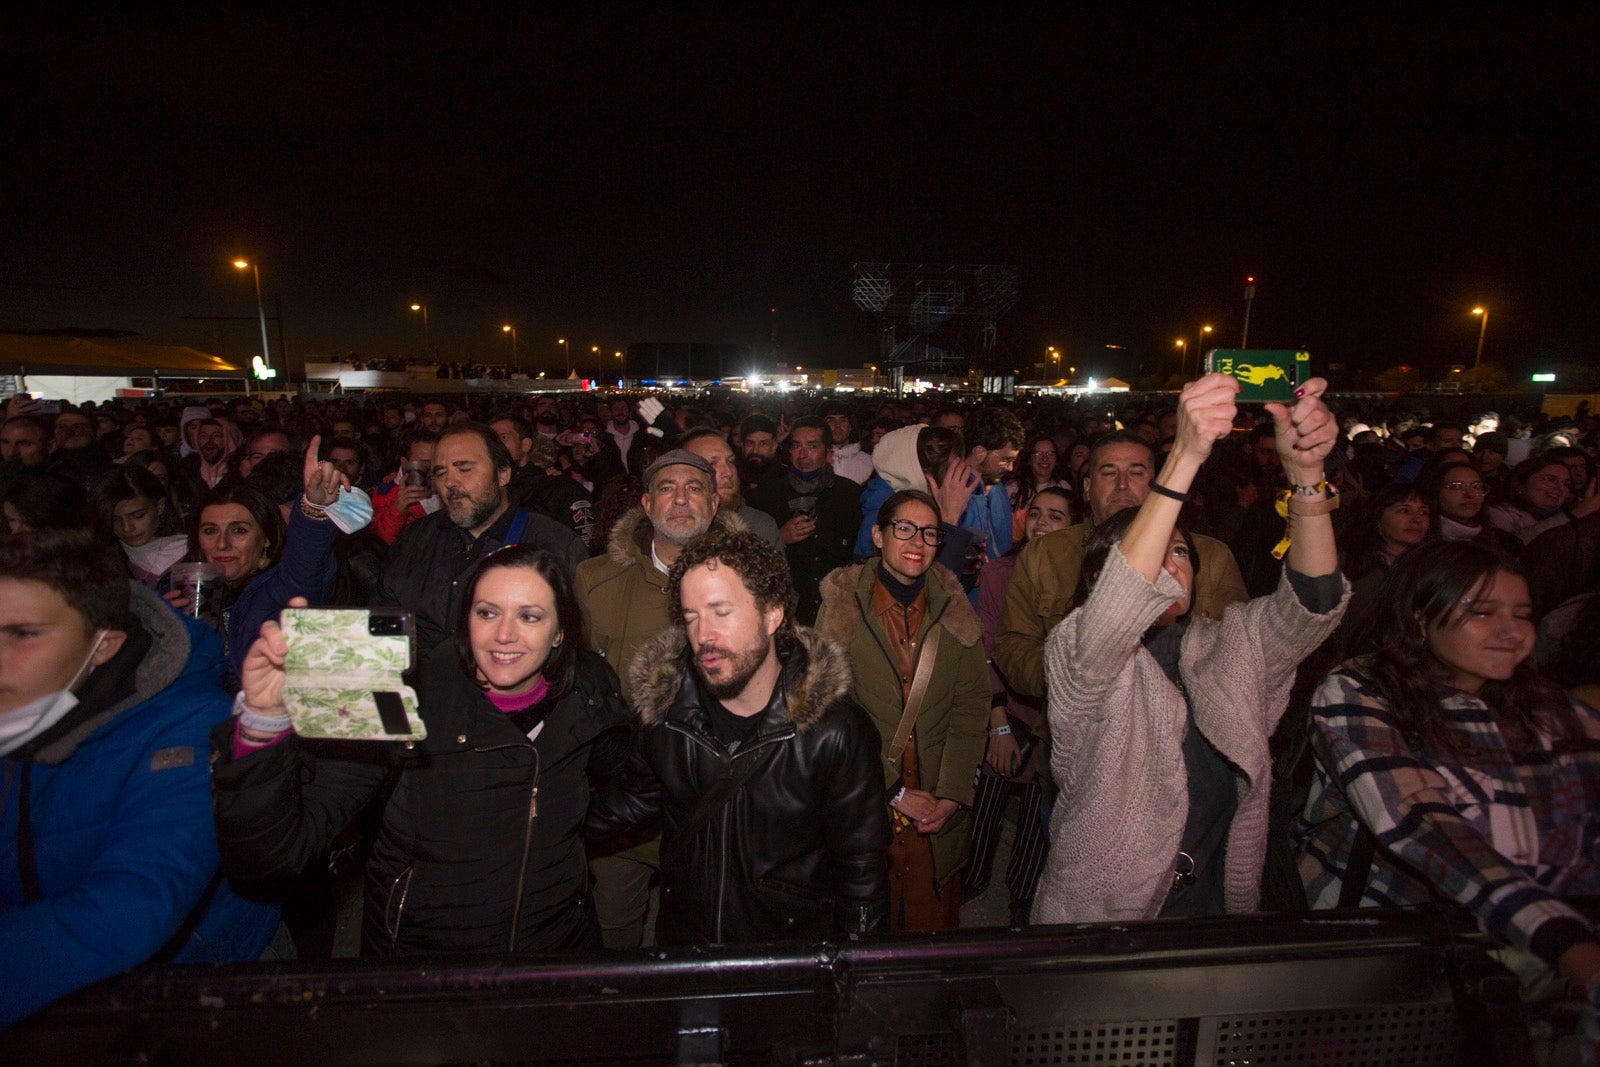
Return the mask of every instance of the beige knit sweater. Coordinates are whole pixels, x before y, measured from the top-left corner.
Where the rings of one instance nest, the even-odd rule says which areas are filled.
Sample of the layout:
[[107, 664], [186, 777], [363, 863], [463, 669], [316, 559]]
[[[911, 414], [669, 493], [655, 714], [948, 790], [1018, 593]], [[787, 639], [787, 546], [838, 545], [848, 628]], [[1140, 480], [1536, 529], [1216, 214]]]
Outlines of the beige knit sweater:
[[[1051, 767], [1061, 790], [1052, 814], [1050, 851], [1035, 901], [1033, 920], [1043, 924], [1155, 918], [1166, 899], [1189, 807], [1181, 747], [1187, 718], [1183, 697], [1140, 641], [1144, 631], [1182, 591], [1175, 578], [1163, 571], [1152, 584], [1135, 572], [1120, 551], [1111, 551], [1092, 596], [1051, 631], [1044, 647], [1051, 735]], [[1273, 594], [1230, 606], [1218, 621], [1194, 616], [1181, 646], [1180, 667], [1202, 733], [1241, 774], [1237, 810], [1226, 840], [1225, 900], [1229, 914], [1256, 910], [1267, 834], [1270, 783], [1269, 737], [1284, 711], [1296, 667], [1337, 625], [1349, 596], [1347, 583], [1339, 607], [1324, 615], [1312, 615], [1299, 602], [1286, 577]]]

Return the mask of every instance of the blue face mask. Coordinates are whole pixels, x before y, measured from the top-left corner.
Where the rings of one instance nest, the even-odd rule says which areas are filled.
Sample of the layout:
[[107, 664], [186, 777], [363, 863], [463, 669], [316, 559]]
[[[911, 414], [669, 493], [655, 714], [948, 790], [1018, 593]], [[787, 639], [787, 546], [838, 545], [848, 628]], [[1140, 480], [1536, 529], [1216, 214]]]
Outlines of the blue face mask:
[[365, 493], [341, 486], [337, 499], [327, 505], [326, 512], [329, 519], [345, 534], [352, 534], [364, 528], [372, 521], [374, 513], [371, 501]]

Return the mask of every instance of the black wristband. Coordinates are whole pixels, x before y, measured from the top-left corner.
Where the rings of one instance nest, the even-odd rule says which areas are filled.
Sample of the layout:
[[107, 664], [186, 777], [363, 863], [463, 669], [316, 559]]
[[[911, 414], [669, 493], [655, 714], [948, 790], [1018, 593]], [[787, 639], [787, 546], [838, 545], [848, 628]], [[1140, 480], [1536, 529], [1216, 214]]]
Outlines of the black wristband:
[[1190, 494], [1177, 492], [1152, 479], [1149, 483], [1150, 490], [1160, 495], [1185, 504], [1190, 501]]

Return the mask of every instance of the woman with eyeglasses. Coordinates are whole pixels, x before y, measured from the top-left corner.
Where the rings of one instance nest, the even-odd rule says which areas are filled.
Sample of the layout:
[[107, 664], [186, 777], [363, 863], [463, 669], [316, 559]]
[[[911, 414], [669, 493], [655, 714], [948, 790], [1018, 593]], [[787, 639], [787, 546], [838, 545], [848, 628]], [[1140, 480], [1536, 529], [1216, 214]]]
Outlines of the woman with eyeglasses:
[[1453, 462], [1438, 467], [1419, 487], [1423, 499], [1431, 509], [1434, 535], [1439, 539], [1449, 542], [1473, 542], [1515, 557], [1522, 547], [1515, 536], [1489, 525], [1485, 520], [1485, 509], [1490, 487], [1475, 466], [1468, 462]]
[[846, 650], [852, 667], [852, 698], [873, 717], [883, 742], [884, 780], [894, 833], [889, 850], [891, 930], [929, 931], [954, 929], [960, 924], [961, 876], [969, 852], [968, 811], [974, 797], [974, 773], [984, 754], [992, 695], [979, 621], [954, 573], [934, 561], [941, 539], [938, 505], [925, 491], [901, 490], [884, 500], [870, 534], [878, 555], [832, 572], [823, 580], [816, 629]]

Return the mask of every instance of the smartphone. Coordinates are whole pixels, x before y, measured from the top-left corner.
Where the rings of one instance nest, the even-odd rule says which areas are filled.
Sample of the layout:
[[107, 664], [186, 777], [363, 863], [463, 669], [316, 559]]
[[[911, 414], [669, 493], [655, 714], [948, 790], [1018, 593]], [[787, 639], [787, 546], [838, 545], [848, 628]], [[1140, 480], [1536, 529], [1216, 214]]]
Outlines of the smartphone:
[[1213, 349], [1205, 354], [1205, 368], [1208, 373], [1217, 372], [1233, 376], [1242, 386], [1235, 400], [1239, 403], [1293, 402], [1296, 388], [1311, 378], [1309, 352], [1301, 350], [1247, 350]]
[[44, 415], [57, 415], [61, 412], [62, 406], [62, 402], [58, 399], [56, 400], [37, 400], [33, 409], [34, 413]]
[[402, 461], [400, 468], [401, 478], [403, 486], [423, 487], [427, 484], [426, 464], [409, 461]]
[[297, 734], [304, 737], [388, 741], [425, 739], [427, 730], [418, 713], [416, 692], [401, 680], [414, 663], [415, 627], [412, 613], [398, 609], [286, 608], [279, 619], [288, 643], [285, 665], [284, 703]]

